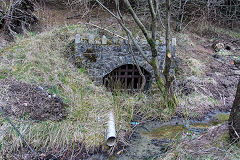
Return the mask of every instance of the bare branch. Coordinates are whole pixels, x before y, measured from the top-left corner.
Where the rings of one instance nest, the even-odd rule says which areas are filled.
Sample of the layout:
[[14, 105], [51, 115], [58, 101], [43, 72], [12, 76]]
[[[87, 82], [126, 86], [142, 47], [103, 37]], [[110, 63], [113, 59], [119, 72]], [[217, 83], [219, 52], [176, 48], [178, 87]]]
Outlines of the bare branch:
[[98, 0], [95, 1], [106, 10], [115, 18], [118, 20], [120, 20], [120, 18], [118, 17], [112, 12], [104, 5]]
[[151, 64], [150, 60], [146, 57], [143, 51], [139, 45], [137, 43], [132, 33], [124, 24], [121, 20], [121, 18], [120, 18], [114, 14], [105, 6], [98, 0], [95, 1], [99, 4], [107, 11], [115, 18], [116, 18], [118, 22], [125, 31], [127, 34], [128, 36], [129, 34], [130, 38], [136, 47], [139, 52], [148, 63]]
[[[117, 34], [110, 31], [105, 28], [103, 28], [95, 24], [90, 23], [86, 23], [84, 24], [90, 25], [97, 28], [105, 31], [109, 33], [122, 39], [127, 40], [126, 38]], [[78, 24], [81, 24], [83, 22], [78, 22]]]
[[148, 0], [148, 4], [149, 4], [152, 17], [154, 17], [155, 19], [156, 15], [155, 7], [154, 6], [156, 5], [153, 5], [153, 1], [152, 0]]
[[128, 43], [130, 50], [130, 52], [136, 65], [140, 75], [141, 75], [143, 82], [142, 82], [140, 90], [143, 91], [146, 84], [146, 79], [143, 73], [142, 72], [142, 71], [136, 59], [133, 51], [132, 48], [131, 43], [130, 45], [129, 34], [128, 36]]
[[143, 25], [141, 21], [136, 14], [131, 6], [131, 5], [128, 0], [124, 0], [124, 2], [129, 10], [131, 14], [134, 19], [134, 20], [142, 31], [144, 35], [148, 42], [150, 41], [150, 38], [147, 32], [147, 30], [144, 25]]
[[151, 65], [152, 65], [151, 61], [146, 57], [143, 51], [139, 45], [137, 43], [131, 31], [128, 29], [127, 28], [124, 24], [120, 23], [120, 24], [126, 32], [130, 37], [130, 39], [131, 39], [133, 43], [136, 47], [139, 52], [147, 62]]
[[240, 139], [240, 137], [236, 130], [235, 129], [233, 125], [233, 121], [232, 120], [231, 126], [234, 132], [237, 137], [237, 139]]
[[115, 0], [116, 7], [118, 12], [118, 15], [123, 21], [122, 17], [123, 17], [120, 11], [119, 0]]
[[[155, 43], [156, 39], [156, 11], [154, 10], [155, 6], [154, 8], [152, 0], [148, 0], [148, 1], [150, 8], [152, 20], [151, 28], [152, 26], [152, 38], [154, 41]], [[156, 4], [155, 5], [156, 7]]]
[[154, 0], [154, 6], [156, 14], [157, 16], [159, 8], [159, 4], [158, 0]]

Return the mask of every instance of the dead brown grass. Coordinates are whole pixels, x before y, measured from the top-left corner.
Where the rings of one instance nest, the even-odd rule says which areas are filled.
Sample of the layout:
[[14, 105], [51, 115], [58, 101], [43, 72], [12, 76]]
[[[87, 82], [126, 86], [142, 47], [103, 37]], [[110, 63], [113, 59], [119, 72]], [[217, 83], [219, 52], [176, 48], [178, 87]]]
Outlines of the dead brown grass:
[[[84, 142], [87, 148], [97, 146], [104, 143], [107, 116], [108, 112], [115, 109], [111, 94], [107, 92], [101, 87], [95, 86], [90, 79], [86, 75], [81, 73], [69, 62], [64, 58], [63, 51], [65, 50], [65, 46], [72, 40], [75, 32], [82, 33], [83, 29], [79, 26], [72, 28], [64, 27], [49, 31], [35, 36], [31, 36], [27, 38], [18, 38], [16, 42], [6, 47], [1, 53], [0, 70], [2, 71], [0, 77], [3, 78], [9, 78], [17, 81], [21, 81], [29, 84], [44, 85], [44, 84], [51, 87], [47, 89], [50, 93], [55, 94], [63, 100], [70, 107], [66, 108], [69, 116], [64, 120], [58, 122], [56, 121], [33, 122], [26, 117], [20, 120], [13, 117], [11, 117], [21, 132], [35, 149], [49, 148], [55, 148], [62, 149], [68, 146], [70, 146], [75, 142]], [[3, 130], [4, 131], [3, 138], [1, 142], [1, 155], [7, 155], [11, 157], [13, 151], [24, 145], [18, 136], [14, 139], [8, 138], [16, 134], [5, 121], [1, 121], [1, 126], [5, 126]], [[126, 130], [128, 126], [124, 125], [117, 129], [122, 129]], [[3, 71], [7, 68], [7, 72]], [[121, 123], [119, 120], [117, 123]]]
[[[109, 111], [114, 111], [116, 120], [117, 134], [120, 134], [118, 141], [124, 141], [124, 135], [131, 131], [130, 125], [130, 121], [134, 120], [134, 114], [140, 115], [139, 121], [143, 121], [151, 118], [158, 117], [162, 110], [159, 102], [142, 93], [131, 94], [121, 93], [117, 93], [113, 95], [100, 86], [96, 86], [89, 77], [84, 73], [82, 68], [78, 70], [66, 57], [64, 53], [67, 47], [72, 41], [76, 33], [82, 34], [84, 37], [89, 31], [85, 26], [77, 25], [71, 25], [64, 27], [60, 27], [40, 34], [34, 35], [29, 34], [28, 37], [18, 37], [15, 42], [5, 47], [1, 52], [0, 71], [0, 79], [11, 79], [17, 82], [32, 84], [36, 86], [41, 86], [48, 92], [62, 99], [64, 103], [68, 105], [66, 108], [67, 117], [60, 121], [51, 121], [49, 120], [37, 122], [31, 120], [28, 116], [24, 116], [20, 119], [10, 115], [10, 117], [33, 148], [38, 151], [43, 149], [46, 153], [54, 148], [56, 152], [60, 152], [66, 149], [75, 150], [74, 144], [83, 143], [86, 149], [91, 149], [105, 144], [106, 124]], [[0, 117], [0, 125], [1, 129], [0, 136], [0, 149], [1, 155], [11, 159], [13, 155], [17, 153], [24, 145], [19, 137], [3, 117]], [[0, 95], [5, 96], [6, 88], [0, 86]], [[93, 34], [98, 32], [91, 28]], [[166, 116], [166, 112], [162, 112]], [[79, 154], [74, 152], [73, 154]]]

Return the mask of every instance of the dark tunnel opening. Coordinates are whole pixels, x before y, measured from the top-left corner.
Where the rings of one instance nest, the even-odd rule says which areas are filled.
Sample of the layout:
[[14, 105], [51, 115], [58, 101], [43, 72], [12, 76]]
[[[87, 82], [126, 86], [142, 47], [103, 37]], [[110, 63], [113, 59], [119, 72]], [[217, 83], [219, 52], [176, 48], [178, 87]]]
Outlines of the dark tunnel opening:
[[[136, 65], [128, 64], [124, 65], [123, 65], [115, 69], [104, 77], [103, 79], [103, 83], [105, 86], [106, 87], [111, 90], [120, 90], [133, 91], [137, 91], [140, 89], [143, 82], [142, 77], [139, 72]], [[140, 67], [142, 72], [144, 75], [146, 80], [146, 84], [145, 85], [144, 90], [147, 90], [150, 86], [151, 78], [151, 74], [142, 67]]]

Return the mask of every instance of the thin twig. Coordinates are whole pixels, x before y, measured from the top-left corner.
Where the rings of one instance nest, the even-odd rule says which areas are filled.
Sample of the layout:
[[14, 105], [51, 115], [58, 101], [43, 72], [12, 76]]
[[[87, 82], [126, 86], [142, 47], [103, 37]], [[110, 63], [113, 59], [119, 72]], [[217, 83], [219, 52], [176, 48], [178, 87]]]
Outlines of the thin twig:
[[12, 126], [16, 132], [17, 132], [20, 137], [25, 143], [28, 147], [38, 160], [40, 160], [39, 156], [37, 154], [27, 142], [23, 136], [20, 132], [15, 126], [5, 113], [2, 107], [0, 105], [0, 110], [2, 114], [5, 118]]
[[240, 139], [239, 135], [233, 126], [233, 122], [232, 120], [231, 126], [234, 132], [237, 137], [237, 139]]
[[[135, 57], [133, 50], [132, 51], [132, 46], [130, 42], [130, 38], [129, 34], [127, 34], [128, 40], [128, 45], [130, 49], [130, 52], [136, 65], [140, 75], [141, 75], [143, 81], [142, 82], [140, 90], [143, 91], [146, 83], [146, 79], [143, 73], [142, 72], [140, 67]], [[116, 6], [118, 15], [120, 18], [123, 24], [124, 24], [123, 18], [121, 13], [119, 5], [119, 1], [117, 0], [116, 1]]]
[[[142, 71], [137, 61], [133, 52], [132, 47], [130, 43], [131, 42], [128, 43], [130, 50], [130, 52], [136, 65], [140, 75], [141, 75], [142, 79], [142, 82], [140, 90], [143, 91], [146, 84], [146, 79], [143, 73], [142, 72]], [[128, 38], [129, 40], [129, 35]]]
[[[126, 40], [128, 39], [115, 33], [110, 31], [111, 30], [108, 30], [99, 26], [95, 24], [89, 23], [85, 23], [86, 25], [90, 25], [97, 28], [105, 31], [109, 33], [122, 39]], [[83, 22], [78, 22], [78, 24], [81, 24]]]
[[121, 18], [117, 16], [113, 13], [105, 6], [98, 0], [95, 1], [107, 11], [115, 18], [116, 18], [118, 22], [125, 31], [127, 34], [128, 36], [129, 34], [130, 38], [136, 47], [139, 52], [146, 61], [151, 65], [151, 61], [147, 58], [145, 54], [141, 48], [137, 43], [136, 40], [133, 35], [131, 31], [122, 23]]
[[124, 2], [129, 10], [134, 20], [138, 25], [139, 27], [142, 31], [144, 35], [148, 42], [150, 40], [150, 36], [148, 35], [147, 30], [141, 21], [136, 14], [131, 6], [130, 2], [128, 0], [124, 0]]

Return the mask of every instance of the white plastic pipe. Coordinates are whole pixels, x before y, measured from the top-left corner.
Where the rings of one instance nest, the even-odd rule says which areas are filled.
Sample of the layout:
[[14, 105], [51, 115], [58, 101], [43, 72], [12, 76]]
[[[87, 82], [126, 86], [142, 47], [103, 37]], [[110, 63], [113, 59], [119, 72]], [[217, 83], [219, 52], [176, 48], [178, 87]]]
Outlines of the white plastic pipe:
[[111, 146], [110, 147], [114, 146], [114, 145], [116, 141], [116, 132], [115, 125], [114, 116], [113, 112], [110, 112], [109, 115], [108, 127], [107, 131], [106, 142], [107, 146]]

